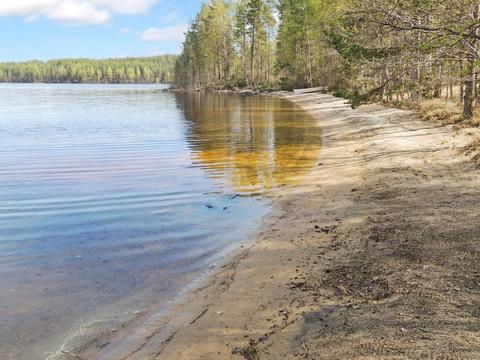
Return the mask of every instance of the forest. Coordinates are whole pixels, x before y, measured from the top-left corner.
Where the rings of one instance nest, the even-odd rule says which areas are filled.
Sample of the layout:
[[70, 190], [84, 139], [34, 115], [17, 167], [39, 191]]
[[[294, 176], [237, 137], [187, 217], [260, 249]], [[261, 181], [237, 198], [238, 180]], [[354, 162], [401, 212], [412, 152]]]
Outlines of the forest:
[[260, 89], [291, 89], [309, 87], [325, 87], [328, 91], [349, 99], [353, 106], [366, 102], [379, 101], [403, 102], [436, 99], [461, 106], [460, 118], [471, 119], [480, 94], [480, 82], [478, 76], [480, 61], [479, 43], [480, 37], [480, 2], [471, 0], [242, 0], [234, 1], [211, 0], [204, 4], [186, 34], [182, 53], [177, 62], [175, 72], [177, 87], [195, 89], [218, 89], [240, 87]]
[[0, 63], [0, 82], [34, 83], [38, 82], [45, 83], [173, 83], [175, 78], [175, 65], [177, 56], [173, 55], [161, 55], [163, 56], [96, 60], [92, 59], [70, 59], [43, 61], [30, 61], [22, 62]]

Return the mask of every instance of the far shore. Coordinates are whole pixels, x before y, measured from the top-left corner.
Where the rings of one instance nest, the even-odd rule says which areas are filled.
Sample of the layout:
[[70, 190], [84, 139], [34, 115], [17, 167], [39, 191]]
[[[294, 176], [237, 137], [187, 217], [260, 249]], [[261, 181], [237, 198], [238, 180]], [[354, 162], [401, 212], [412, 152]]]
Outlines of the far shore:
[[170, 92], [180, 92], [195, 93], [195, 92], [202, 93], [200, 92], [207, 93], [230, 94], [239, 95], [251, 96], [256, 95], [265, 95], [278, 93], [278, 91], [265, 89], [245, 88], [217, 88], [219, 89], [211, 88], [213, 89], [205, 88], [180, 88], [173, 86], [168, 88], [163, 89], [163, 91]]
[[478, 218], [480, 214], [480, 172], [461, 150], [480, 135], [480, 130], [422, 121], [411, 111], [369, 104], [353, 110], [345, 100], [321, 93], [298, 94], [278, 92], [269, 95], [285, 98], [301, 106], [315, 117], [324, 134], [324, 141], [317, 165], [300, 185], [290, 186], [275, 197], [273, 210], [253, 240], [231, 257], [174, 307], [168, 318], [146, 319], [100, 339], [85, 350], [66, 349], [61, 356], [65, 359], [173, 359], [370, 359], [447, 358], [471, 359], [480, 357], [479, 319], [480, 273], [480, 254]]

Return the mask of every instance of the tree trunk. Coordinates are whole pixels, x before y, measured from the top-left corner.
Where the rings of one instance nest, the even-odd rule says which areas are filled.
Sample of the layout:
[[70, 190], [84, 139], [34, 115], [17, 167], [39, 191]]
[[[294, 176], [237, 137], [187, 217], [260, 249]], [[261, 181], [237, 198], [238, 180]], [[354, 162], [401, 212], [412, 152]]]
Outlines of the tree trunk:
[[255, 41], [256, 31], [255, 26], [253, 26], [252, 33], [251, 45], [250, 64], [250, 83], [253, 84], [254, 84], [254, 59], [255, 45]]
[[436, 80], [435, 85], [433, 96], [435, 98], [440, 98], [442, 94], [443, 76], [443, 67], [444, 66], [440, 65], [438, 67], [438, 72]]
[[306, 23], [307, 48], [307, 59], [308, 81], [307, 79], [310, 88], [314, 87], [313, 86], [313, 81], [312, 60], [312, 47], [310, 35], [310, 28], [308, 20], [307, 9], [306, 1], [304, 0], [303, 4], [304, 6], [305, 17]]
[[[463, 114], [464, 118], [468, 120], [473, 118], [473, 106], [475, 95], [475, 79], [476, 75], [475, 66], [475, 57], [477, 49], [477, 42], [478, 41], [474, 40], [470, 52], [468, 56], [467, 71], [465, 82], [464, 105], [463, 110]], [[474, 21], [479, 21], [479, 6], [475, 5], [473, 9], [472, 17]], [[478, 28], [476, 32], [478, 35]]]
[[460, 103], [463, 104], [464, 98], [464, 90], [463, 73], [463, 61], [464, 60], [460, 61], [460, 74], [461, 78], [460, 85]]
[[473, 118], [473, 112], [474, 90], [473, 92], [474, 84], [474, 70], [473, 61], [469, 62], [468, 70], [469, 72], [466, 79], [464, 83], [464, 93], [463, 100], [464, 104], [463, 109], [463, 115], [466, 120]]

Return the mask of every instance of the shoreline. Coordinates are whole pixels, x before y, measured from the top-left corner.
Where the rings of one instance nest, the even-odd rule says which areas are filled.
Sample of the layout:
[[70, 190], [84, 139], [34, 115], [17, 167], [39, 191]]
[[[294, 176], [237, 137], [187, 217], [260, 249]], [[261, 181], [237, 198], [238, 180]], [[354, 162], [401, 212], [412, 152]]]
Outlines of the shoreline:
[[[480, 174], [465, 157], [458, 154], [456, 149], [467, 145], [475, 132], [472, 128], [454, 131], [453, 127], [419, 121], [412, 112], [370, 104], [354, 111], [344, 100], [321, 94], [296, 94], [282, 92], [273, 94], [294, 102], [315, 116], [324, 132], [319, 164], [300, 185], [289, 188], [274, 200], [273, 208], [255, 238], [248, 241], [243, 249], [230, 255], [225, 263], [211, 274], [174, 307], [167, 319], [147, 325], [134, 348], [115, 352], [118, 359], [275, 359], [282, 357], [289, 359], [330, 359], [381, 356], [385, 358], [418, 358], [448, 354], [465, 358], [479, 356], [480, 332], [475, 327], [466, 329], [464, 323], [475, 324], [478, 317], [473, 296], [480, 294], [480, 283], [471, 285], [450, 277], [465, 268], [475, 277], [475, 266], [480, 265], [480, 255], [475, 254], [461, 264], [456, 261], [466, 250], [476, 245], [473, 241], [480, 232], [471, 220], [480, 212], [473, 206], [480, 197], [475, 194], [476, 176]], [[454, 234], [461, 234], [463, 246], [457, 245], [449, 232], [460, 211], [470, 222], [469, 226], [458, 224]], [[112, 350], [105, 348], [100, 351], [79, 353], [80, 358], [114, 359]], [[450, 334], [445, 334], [441, 325], [447, 320], [453, 323]], [[470, 305], [460, 312], [454, 304], [461, 300]], [[118, 335], [111, 343], [122, 342]], [[469, 209], [459, 208], [454, 204], [463, 204]], [[127, 329], [126, 338], [133, 333]]]

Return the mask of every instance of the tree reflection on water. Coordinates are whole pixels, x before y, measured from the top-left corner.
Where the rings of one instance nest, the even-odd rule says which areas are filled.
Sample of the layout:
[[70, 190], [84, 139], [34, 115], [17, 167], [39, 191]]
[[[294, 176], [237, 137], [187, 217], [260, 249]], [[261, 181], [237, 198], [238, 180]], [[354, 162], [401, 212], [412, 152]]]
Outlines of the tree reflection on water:
[[177, 101], [187, 121], [186, 136], [195, 164], [202, 167], [212, 178], [221, 178], [229, 183], [235, 192], [248, 194], [262, 192], [284, 185], [290, 185], [300, 181], [301, 177], [315, 165], [321, 142], [321, 129], [308, 114], [297, 106], [285, 100], [261, 96], [244, 97], [231, 95], [196, 93], [176, 93]]

